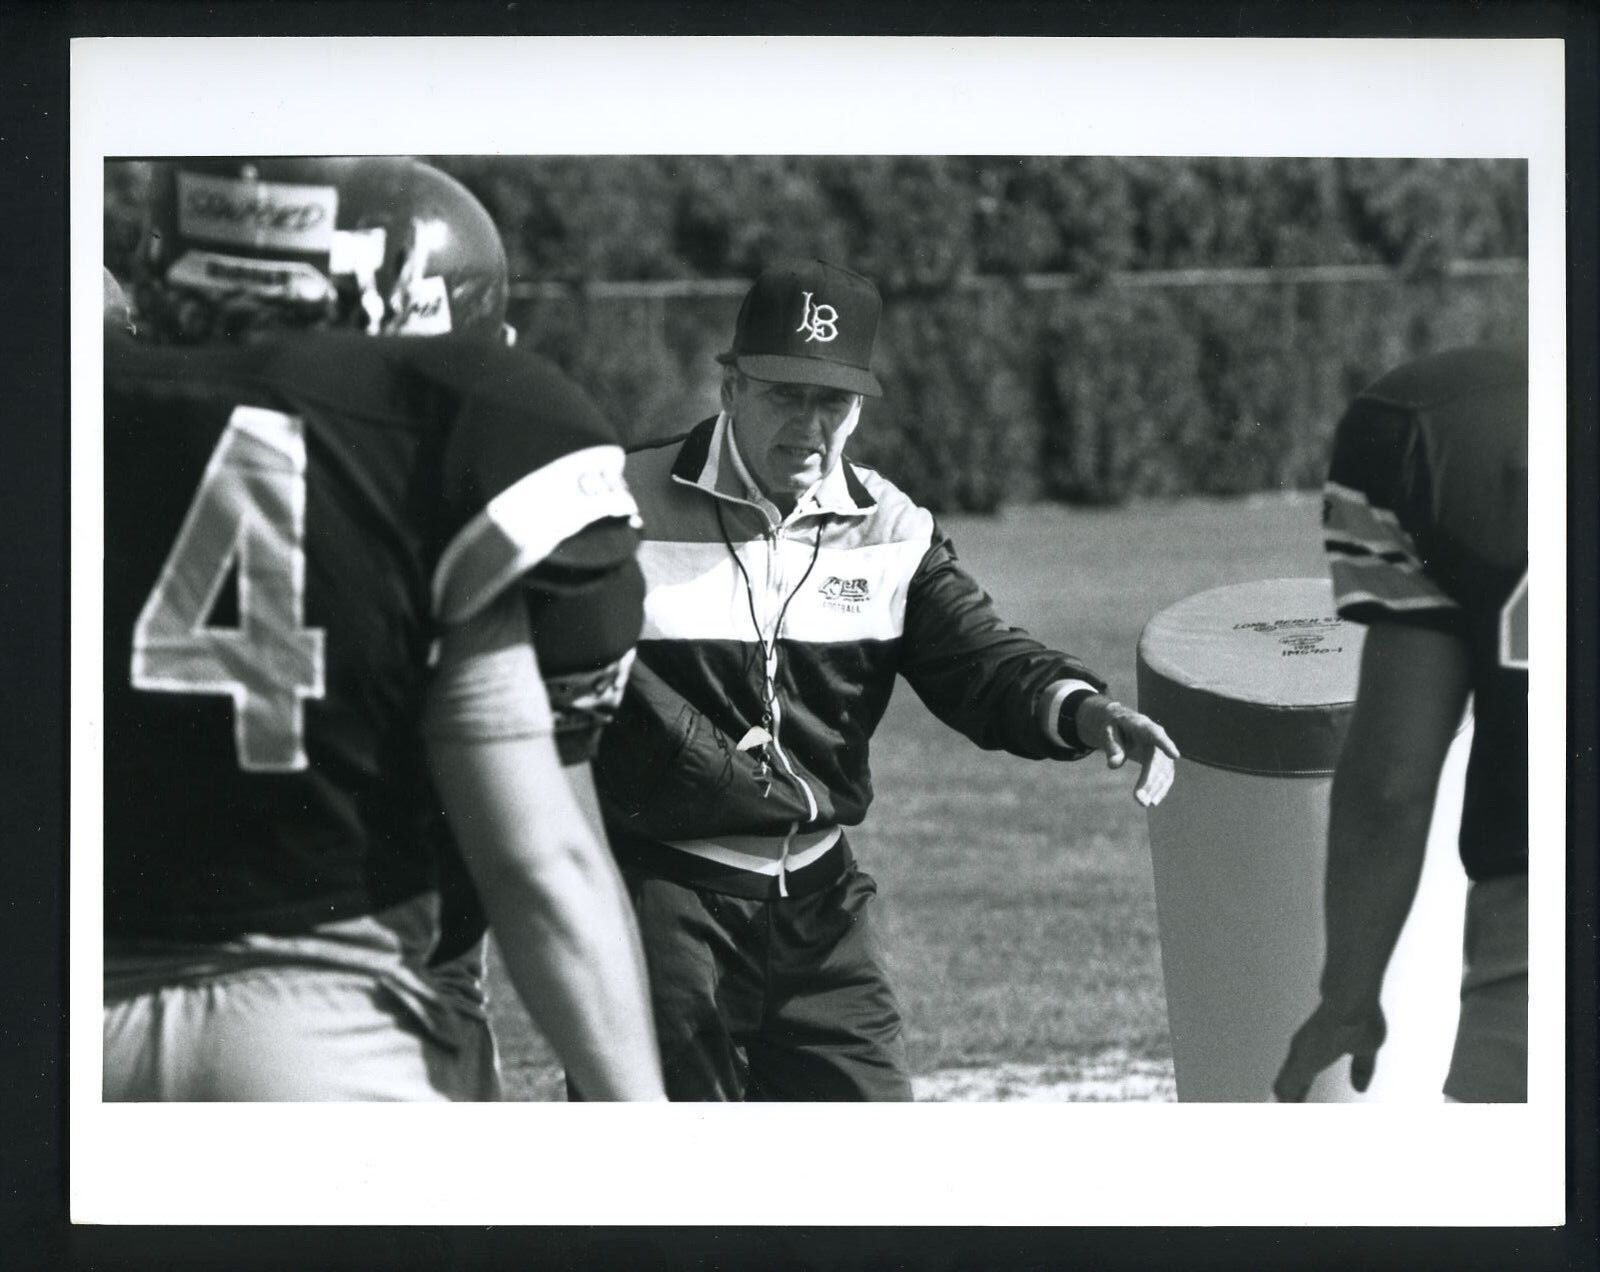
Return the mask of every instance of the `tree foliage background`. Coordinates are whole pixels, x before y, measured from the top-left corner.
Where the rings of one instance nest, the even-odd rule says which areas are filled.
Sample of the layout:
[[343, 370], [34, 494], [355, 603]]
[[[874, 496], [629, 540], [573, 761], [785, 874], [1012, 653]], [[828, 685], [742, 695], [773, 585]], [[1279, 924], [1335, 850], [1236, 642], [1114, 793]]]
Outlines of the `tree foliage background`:
[[[1526, 168], [1522, 161], [1308, 158], [605, 156], [434, 158], [481, 197], [501, 229], [518, 289], [513, 315], [525, 343], [555, 359], [591, 391], [630, 439], [670, 435], [715, 409], [716, 355], [730, 340], [738, 288], [688, 294], [601, 295], [595, 284], [748, 279], [780, 256], [821, 256], [875, 279], [886, 301], [875, 362], [887, 394], [869, 404], [851, 452], [936, 508], [992, 509], [1004, 501], [1039, 497], [1109, 503], [1135, 495], [1240, 492], [1316, 485], [1339, 410], [1360, 385], [1407, 357], [1473, 340], [1526, 338], [1526, 275], [1514, 268], [1463, 273], [1460, 263], [1527, 260]], [[106, 187], [106, 264], [124, 276], [137, 238], [142, 166], [109, 164]], [[1290, 271], [1319, 266], [1377, 266], [1358, 280], [1312, 281]], [[1277, 271], [1266, 283], [1234, 275], [1165, 277], [1151, 271]]]

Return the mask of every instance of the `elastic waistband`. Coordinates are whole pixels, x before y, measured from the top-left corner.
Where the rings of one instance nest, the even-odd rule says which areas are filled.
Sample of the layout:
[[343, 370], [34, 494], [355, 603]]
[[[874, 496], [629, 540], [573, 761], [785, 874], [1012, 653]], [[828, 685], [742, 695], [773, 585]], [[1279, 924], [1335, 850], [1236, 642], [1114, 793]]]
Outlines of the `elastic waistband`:
[[808, 832], [796, 832], [791, 836], [757, 835], [738, 835], [667, 841], [666, 846], [728, 867], [775, 876], [785, 869], [792, 873], [821, 858], [841, 837], [842, 829], [836, 826]]
[[[667, 844], [612, 829], [608, 831], [615, 858], [628, 869], [725, 895], [761, 899], [802, 896], [824, 889], [837, 881], [854, 859], [842, 829], [835, 827], [810, 837], [819, 841], [806, 850], [805, 864], [785, 870], [780, 878], [777, 867], [782, 851], [782, 836], [761, 838], [771, 846], [771, 871], [740, 867], [698, 852], [687, 851], [678, 844]], [[788, 860], [794, 859], [805, 836], [796, 835]], [[730, 840], [688, 841], [697, 844], [715, 842], [728, 846]]]

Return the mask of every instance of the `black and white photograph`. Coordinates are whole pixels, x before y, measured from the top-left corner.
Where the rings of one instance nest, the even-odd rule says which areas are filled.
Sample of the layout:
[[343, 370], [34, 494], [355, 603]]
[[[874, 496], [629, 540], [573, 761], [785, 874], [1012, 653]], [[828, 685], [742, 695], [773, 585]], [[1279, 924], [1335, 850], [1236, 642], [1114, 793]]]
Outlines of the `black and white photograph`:
[[[73, 71], [72, 1062], [73, 1218], [91, 1222], [778, 1223], [811, 1171], [882, 1158], [828, 1210], [834, 1223], [1554, 1223], [1562, 1212], [1564, 1074], [1562, 775], [1530, 763], [1529, 735], [1565, 714], [1565, 382], [1560, 55], [1545, 42], [795, 41], [220, 41], [195, 75], [238, 86], [213, 117], [154, 101], [125, 117], [119, 83], [198, 63], [197, 40], [80, 43]], [[380, 121], [335, 107], [312, 68], [343, 53], [360, 83], [438, 83]], [[416, 1153], [474, 1155], [470, 1190], [406, 1176]], [[205, 1178], [205, 1146], [244, 1143], [254, 1188]], [[1488, 1141], [1522, 1166], [1491, 1189], [1463, 1159]], [[186, 1179], [177, 1190], [130, 1168], [154, 1153]], [[757, 1186], [747, 1144], [788, 1145]]]

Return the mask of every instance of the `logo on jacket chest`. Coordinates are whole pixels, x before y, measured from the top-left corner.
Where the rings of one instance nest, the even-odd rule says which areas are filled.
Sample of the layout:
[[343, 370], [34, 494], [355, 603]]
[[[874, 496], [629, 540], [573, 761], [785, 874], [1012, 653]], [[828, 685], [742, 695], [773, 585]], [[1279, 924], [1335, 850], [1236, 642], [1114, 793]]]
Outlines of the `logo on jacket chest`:
[[863, 604], [871, 599], [867, 578], [842, 578], [838, 576], [828, 576], [820, 585], [818, 590], [827, 608], [849, 613], [859, 613]]

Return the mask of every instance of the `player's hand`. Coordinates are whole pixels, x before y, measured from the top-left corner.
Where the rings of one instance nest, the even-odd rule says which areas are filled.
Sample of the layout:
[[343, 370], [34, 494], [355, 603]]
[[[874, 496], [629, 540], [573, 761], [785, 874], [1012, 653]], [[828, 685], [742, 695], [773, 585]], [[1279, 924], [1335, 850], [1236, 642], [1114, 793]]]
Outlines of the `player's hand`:
[[1085, 699], [1077, 708], [1075, 723], [1080, 742], [1105, 752], [1108, 768], [1119, 769], [1131, 758], [1140, 765], [1140, 776], [1134, 790], [1134, 799], [1145, 807], [1154, 807], [1165, 797], [1175, 778], [1175, 761], [1181, 755], [1162, 727], [1150, 718], [1104, 695], [1098, 694]]
[[1380, 1007], [1375, 1003], [1356, 1011], [1338, 1009], [1323, 1001], [1294, 1036], [1286, 1059], [1274, 1083], [1273, 1094], [1280, 1102], [1302, 1102], [1318, 1074], [1347, 1055], [1351, 1055], [1350, 1078], [1352, 1087], [1358, 1092], [1366, 1091], [1374, 1074], [1377, 1052], [1386, 1038], [1386, 1023]]

